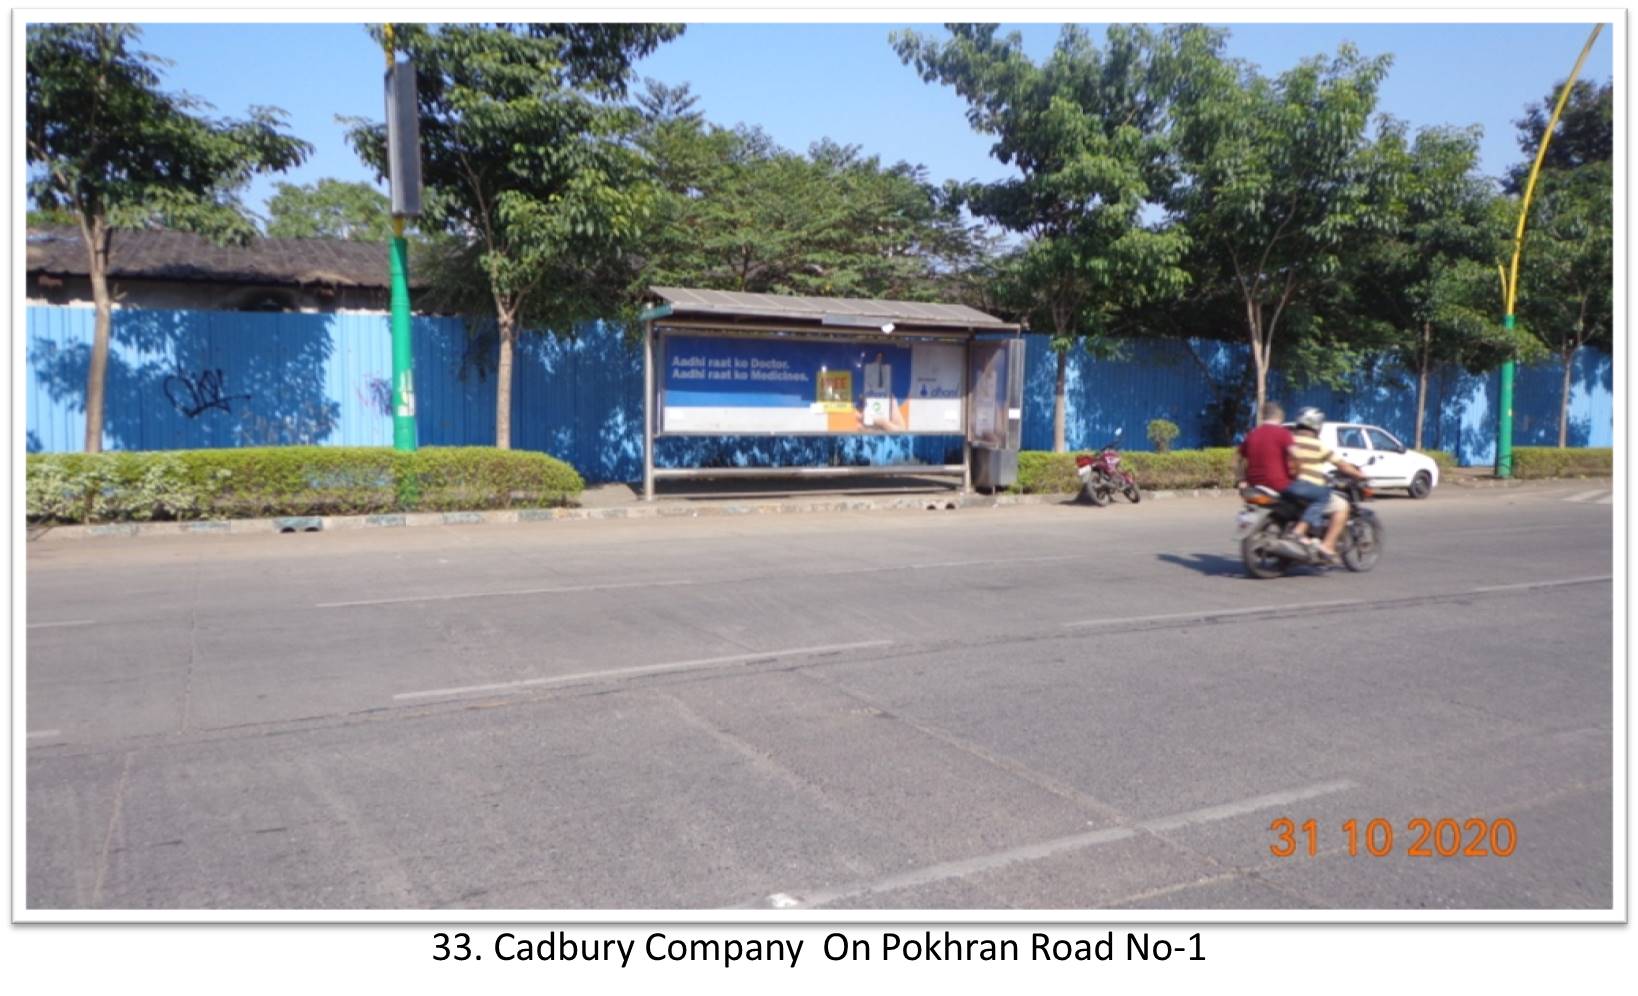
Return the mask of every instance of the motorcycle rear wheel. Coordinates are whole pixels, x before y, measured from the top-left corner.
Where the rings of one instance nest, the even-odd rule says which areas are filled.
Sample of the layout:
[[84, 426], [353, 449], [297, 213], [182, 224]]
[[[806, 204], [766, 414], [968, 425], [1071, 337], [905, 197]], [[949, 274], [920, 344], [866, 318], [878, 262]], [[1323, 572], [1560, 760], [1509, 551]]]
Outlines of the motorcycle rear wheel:
[[1108, 505], [1109, 497], [1095, 478], [1083, 484], [1081, 495], [1081, 499], [1100, 508]]
[[1248, 573], [1255, 578], [1268, 579], [1283, 576], [1293, 563], [1288, 557], [1272, 552], [1271, 543], [1279, 538], [1280, 528], [1277, 523], [1269, 522], [1242, 540], [1242, 560]]

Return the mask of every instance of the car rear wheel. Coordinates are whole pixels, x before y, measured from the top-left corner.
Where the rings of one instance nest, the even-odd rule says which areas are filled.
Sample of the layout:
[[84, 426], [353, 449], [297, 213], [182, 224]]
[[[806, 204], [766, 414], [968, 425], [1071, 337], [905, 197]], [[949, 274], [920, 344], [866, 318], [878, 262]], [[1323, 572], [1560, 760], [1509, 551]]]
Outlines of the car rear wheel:
[[1431, 475], [1424, 470], [1416, 474], [1409, 487], [1409, 494], [1412, 498], [1421, 499], [1428, 497], [1433, 489]]

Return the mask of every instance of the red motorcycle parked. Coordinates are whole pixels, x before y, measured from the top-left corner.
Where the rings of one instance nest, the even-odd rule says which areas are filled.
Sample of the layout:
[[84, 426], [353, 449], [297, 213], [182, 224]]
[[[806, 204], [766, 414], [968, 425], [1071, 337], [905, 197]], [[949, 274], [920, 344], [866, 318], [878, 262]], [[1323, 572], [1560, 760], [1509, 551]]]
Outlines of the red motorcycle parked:
[[1117, 428], [1114, 440], [1102, 447], [1098, 455], [1083, 454], [1076, 457], [1077, 474], [1082, 483], [1079, 499], [1100, 507], [1107, 505], [1115, 493], [1123, 493], [1132, 504], [1141, 501], [1141, 490], [1132, 474], [1120, 469], [1121, 458], [1117, 446], [1123, 430]]

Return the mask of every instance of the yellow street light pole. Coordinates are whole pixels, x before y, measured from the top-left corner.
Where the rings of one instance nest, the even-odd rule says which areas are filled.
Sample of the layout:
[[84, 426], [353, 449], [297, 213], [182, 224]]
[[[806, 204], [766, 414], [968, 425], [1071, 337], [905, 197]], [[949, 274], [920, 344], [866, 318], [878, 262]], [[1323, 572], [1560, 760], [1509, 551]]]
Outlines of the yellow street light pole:
[[[1510, 331], [1514, 328], [1519, 269], [1529, 208], [1551, 138], [1581, 69], [1602, 28], [1602, 23], [1594, 27], [1560, 94], [1544, 133], [1525, 188], [1515, 233], [1510, 272], [1502, 273], [1502, 285], [1504, 301], [1504, 328]], [[1515, 362], [1510, 358], [1502, 364], [1499, 400], [1496, 477], [1509, 478], [1512, 472], [1512, 429]]]

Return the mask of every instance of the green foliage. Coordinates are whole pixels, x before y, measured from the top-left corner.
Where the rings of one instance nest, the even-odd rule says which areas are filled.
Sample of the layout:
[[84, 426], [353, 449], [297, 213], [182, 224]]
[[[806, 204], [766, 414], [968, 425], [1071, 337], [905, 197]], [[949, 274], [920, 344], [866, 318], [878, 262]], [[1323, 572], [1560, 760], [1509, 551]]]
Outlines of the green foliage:
[[[1128, 451], [1122, 453], [1123, 468], [1131, 472], [1144, 490], [1211, 488], [1231, 488], [1235, 485], [1236, 451], [1230, 447], [1160, 453]], [[1080, 486], [1075, 467], [1075, 453], [1024, 451], [1019, 454], [1018, 490], [1028, 493], [1060, 494], [1076, 492]]]
[[409, 454], [376, 447], [290, 447], [91, 454], [31, 454], [27, 464], [27, 513], [30, 521], [75, 523], [301, 515], [333, 515], [547, 506], [571, 502], [584, 488], [575, 469], [543, 453], [499, 451], [488, 447], [426, 448]]
[[692, 110], [694, 99], [685, 87], [671, 88], [649, 81], [649, 92], [640, 98], [646, 118], [640, 142], [653, 161], [660, 188], [654, 232], [644, 245], [645, 264], [635, 283], [640, 290], [652, 285], [701, 287], [742, 291], [923, 300], [941, 296], [942, 273], [972, 253], [972, 237], [956, 205], [929, 182], [922, 167], [901, 163], [885, 168], [877, 158], [827, 140], [815, 143], [804, 157], [780, 148], [759, 130], [714, 128]]
[[1607, 448], [1514, 447], [1513, 452], [1513, 477], [1521, 479], [1561, 478], [1568, 477], [1613, 477], [1613, 449]]
[[1494, 265], [1509, 238], [1508, 220], [1488, 182], [1479, 172], [1479, 129], [1423, 128], [1411, 142], [1402, 123], [1389, 120], [1371, 151], [1387, 203], [1387, 221], [1346, 261], [1347, 301], [1356, 308], [1355, 325], [1375, 328], [1374, 343], [1392, 350], [1405, 370], [1419, 371], [1447, 363], [1459, 364], [1476, 373], [1494, 368], [1516, 352], [1518, 338], [1502, 328], [1498, 273]]
[[976, 130], [995, 137], [992, 155], [1019, 171], [1016, 178], [956, 189], [975, 215], [1030, 238], [1011, 264], [1029, 294], [1036, 325], [1052, 329], [1059, 351], [1079, 337], [1105, 335], [1124, 312], [1180, 293], [1189, 281], [1180, 263], [1187, 244], [1181, 229], [1144, 225], [1144, 205], [1157, 201], [1171, 179], [1167, 164], [1159, 37], [1142, 26], [1111, 26], [1101, 51], [1080, 27], [1065, 26], [1051, 56], [1039, 66], [1028, 58], [1016, 33], [997, 39], [995, 25], [950, 24], [943, 43], [912, 31], [896, 32], [891, 41], [904, 64], [913, 65], [925, 81], [951, 86], [968, 101], [968, 120]]
[[[1531, 204], [1518, 277], [1515, 308], [1522, 327], [1563, 365], [1563, 388], [1559, 416], [1559, 446], [1567, 444], [1572, 365], [1576, 351], [1590, 344], [1609, 348], [1613, 332], [1613, 96], [1610, 84], [1598, 87], [1580, 80], [1572, 89], [1547, 150]], [[1533, 159], [1557, 93], [1546, 103], [1531, 106], [1519, 124], [1520, 147]], [[1518, 191], [1527, 180], [1529, 165], [1523, 162], [1514, 168], [1508, 188]]]
[[371, 185], [360, 182], [347, 182], [326, 178], [311, 184], [299, 185], [280, 183], [268, 204], [267, 236], [277, 238], [335, 238], [384, 243], [392, 234], [389, 198]]
[[1175, 423], [1165, 419], [1154, 419], [1147, 424], [1147, 438], [1156, 451], [1162, 453], [1169, 452], [1171, 444], [1180, 434], [1180, 429]]
[[[620, 103], [634, 61], [681, 32], [677, 25], [555, 23], [520, 25], [397, 25], [394, 43], [415, 64], [425, 199], [421, 228], [447, 238], [445, 251], [432, 255], [446, 288], [472, 287], [483, 293], [458, 300], [473, 312], [499, 317], [503, 329], [561, 327], [604, 314], [610, 299], [606, 281], [585, 278], [628, 250], [651, 217], [654, 195], [643, 157], [631, 142], [640, 120], [635, 110]], [[386, 170], [385, 124], [352, 121], [348, 139], [361, 157], [384, 179]]]
[[313, 147], [282, 132], [284, 116], [277, 108], [253, 107], [245, 120], [213, 119], [199, 113], [206, 106], [193, 97], [161, 92], [159, 70], [164, 61], [130, 47], [141, 37], [136, 26], [115, 24], [53, 24], [28, 26], [26, 46], [26, 150], [31, 173], [29, 196], [42, 211], [63, 210], [88, 223], [95, 219], [115, 229], [158, 225], [200, 232], [221, 240], [243, 241], [255, 236], [255, 229], [236, 194], [257, 172], [286, 170], [301, 163]]
[[1334, 57], [1312, 57], [1274, 78], [1264, 77], [1252, 65], [1223, 56], [1224, 32], [1190, 26], [1171, 30], [1165, 65], [1174, 84], [1175, 162], [1183, 181], [1170, 187], [1165, 204], [1187, 231], [1193, 251], [1189, 267], [1221, 325], [1237, 322], [1251, 347], [1257, 401], [1262, 401], [1282, 330], [1293, 341], [1295, 372], [1327, 380], [1337, 348], [1350, 342], [1350, 330], [1327, 311], [1330, 287], [1362, 236], [1386, 225], [1394, 176], [1374, 153], [1367, 129], [1390, 58], [1365, 58], [1351, 45], [1342, 45]]
[[1526, 328], [1542, 345], [1563, 359], [1585, 345], [1609, 346], [1613, 327], [1613, 176], [1610, 162], [1590, 164], [1566, 173], [1542, 173], [1531, 209], [1516, 308]]
[[[1567, 172], [1589, 164], [1610, 162], [1613, 157], [1613, 82], [1608, 80], [1600, 86], [1583, 78], [1574, 84], [1547, 150], [1543, 172]], [[1505, 185], [1506, 192], [1515, 195], [1522, 193], [1547, 125], [1565, 83], [1562, 79], [1554, 85], [1543, 101], [1528, 106], [1524, 117], [1515, 121], [1519, 148], [1526, 159], [1510, 168]]]

